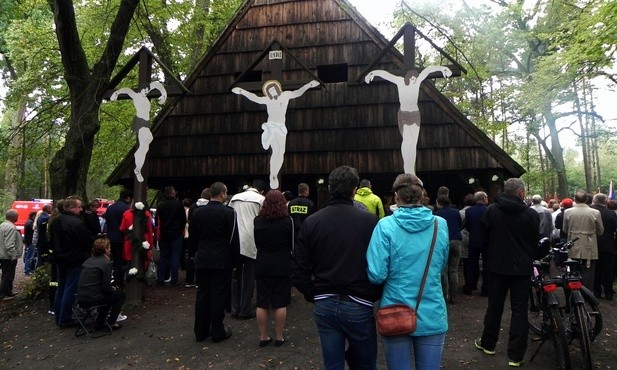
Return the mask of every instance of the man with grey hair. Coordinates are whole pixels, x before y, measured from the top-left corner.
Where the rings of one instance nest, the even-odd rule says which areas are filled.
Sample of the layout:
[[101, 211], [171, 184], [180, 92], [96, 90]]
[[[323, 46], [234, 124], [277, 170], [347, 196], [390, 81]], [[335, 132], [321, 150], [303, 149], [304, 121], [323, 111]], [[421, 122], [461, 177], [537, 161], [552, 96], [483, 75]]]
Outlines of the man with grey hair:
[[489, 257], [485, 264], [484, 268], [490, 276], [488, 305], [484, 319], [484, 329], [481, 338], [474, 341], [475, 347], [490, 355], [494, 355], [500, 329], [501, 318], [503, 313], [506, 296], [510, 293], [511, 318], [507, 351], [509, 359], [509, 366], [517, 367], [521, 365], [527, 348], [528, 334], [528, 316], [529, 282], [539, 238], [539, 214], [524, 204], [525, 192], [525, 184], [519, 178], [511, 178], [505, 181], [503, 193], [498, 195], [494, 203], [487, 207], [481, 221], [482, 239]]
[[595, 265], [598, 258], [598, 245], [597, 240], [598, 236], [603, 234], [604, 230], [602, 219], [598, 210], [590, 207], [587, 203], [587, 194], [583, 191], [576, 191], [574, 198], [575, 203], [572, 208], [565, 210], [562, 229], [567, 235], [567, 239], [571, 240], [577, 237], [579, 238], [570, 249], [568, 257], [581, 261], [581, 274], [583, 284], [590, 289], [593, 287], [595, 276]]
[[[486, 210], [488, 202], [488, 196], [484, 191], [479, 191], [474, 194], [474, 205], [465, 210], [464, 225], [469, 234], [469, 244], [468, 257], [464, 266], [464, 277], [465, 283], [463, 287], [463, 293], [470, 296], [474, 290], [477, 290], [477, 284], [479, 279], [480, 271], [479, 262], [481, 256], [485, 265], [487, 259], [481, 239], [480, 227], [480, 223], [483, 215]], [[488, 285], [487, 276], [483, 269], [481, 292], [482, 296], [488, 296]]]
[[2, 272], [2, 276], [0, 280], [0, 301], [13, 299], [15, 293], [13, 293], [13, 283], [18, 259], [21, 257], [23, 244], [21, 236], [19, 232], [16, 228], [15, 223], [18, 219], [18, 212], [14, 209], [10, 209], [6, 212], [5, 221], [0, 224], [0, 264]]
[[531, 208], [535, 210], [539, 214], [540, 218], [540, 226], [539, 230], [540, 234], [540, 238], [549, 237], [551, 236], [553, 229], [553, 224], [551, 215], [549, 211], [546, 207], [542, 205], [542, 197], [538, 194], [532, 195], [532, 203]]
[[617, 230], [617, 215], [614, 211], [607, 209], [607, 204], [608, 200], [605, 194], [599, 193], [594, 195], [591, 208], [599, 210], [604, 229], [603, 233], [597, 237], [598, 251], [598, 259], [596, 263], [594, 283], [593, 287], [594, 295], [599, 299], [604, 292], [604, 297], [608, 300], [613, 300], [614, 292], [613, 288], [614, 268], [615, 256], [617, 253], [617, 246], [615, 238], [615, 234]]

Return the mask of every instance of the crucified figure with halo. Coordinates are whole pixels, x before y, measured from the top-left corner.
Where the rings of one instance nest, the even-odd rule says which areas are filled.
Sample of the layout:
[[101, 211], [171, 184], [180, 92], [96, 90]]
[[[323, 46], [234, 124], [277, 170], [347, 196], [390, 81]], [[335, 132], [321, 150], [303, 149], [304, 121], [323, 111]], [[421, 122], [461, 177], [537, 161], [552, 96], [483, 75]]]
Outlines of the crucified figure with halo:
[[398, 114], [398, 125], [400, 133], [402, 137], [401, 151], [405, 173], [415, 174], [415, 166], [417, 149], [421, 120], [418, 104], [419, 89], [422, 82], [433, 72], [441, 72], [445, 78], [451, 77], [452, 73], [448, 67], [442, 66], [431, 66], [426, 68], [419, 74], [414, 70], [408, 71], [404, 77], [397, 76], [383, 70], [374, 70], [367, 74], [365, 78], [365, 83], [370, 83], [375, 76], [397, 85], [400, 104], [400, 108]]
[[137, 92], [129, 88], [122, 88], [115, 91], [110, 97], [110, 101], [115, 101], [120, 94], [127, 94], [132, 100], [136, 111], [136, 115], [133, 121], [132, 128], [137, 137], [138, 147], [134, 154], [135, 162], [135, 167], [134, 171], [137, 181], [141, 183], [144, 179], [141, 173], [150, 144], [153, 140], [153, 136], [150, 130], [150, 102], [148, 98], [148, 93], [153, 90], [158, 90], [161, 94], [158, 100], [160, 104], [165, 103], [167, 96], [167, 92], [163, 85], [156, 80]]
[[319, 85], [319, 81], [313, 80], [295, 91], [283, 91], [280, 82], [276, 80], [269, 80], [264, 82], [262, 88], [263, 96], [259, 96], [242, 88], [236, 87], [232, 89], [233, 93], [241, 95], [256, 103], [266, 105], [268, 117], [266, 122], [261, 125], [263, 131], [261, 139], [262, 147], [266, 150], [272, 147], [272, 152], [270, 160], [270, 171], [269, 180], [271, 189], [279, 189], [278, 175], [284, 160], [286, 137], [288, 131], [285, 125], [287, 108], [290, 100], [301, 96], [309, 89]]

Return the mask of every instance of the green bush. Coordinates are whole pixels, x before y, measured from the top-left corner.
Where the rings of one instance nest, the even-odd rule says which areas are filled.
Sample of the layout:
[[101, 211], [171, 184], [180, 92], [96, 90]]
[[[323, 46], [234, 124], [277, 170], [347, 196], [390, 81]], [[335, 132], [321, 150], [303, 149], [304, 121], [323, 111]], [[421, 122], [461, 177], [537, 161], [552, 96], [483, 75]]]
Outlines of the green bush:
[[48, 262], [39, 267], [30, 275], [30, 279], [26, 282], [23, 288], [22, 292], [25, 299], [32, 300], [36, 299], [46, 294], [49, 288], [50, 275], [51, 271], [51, 266]]

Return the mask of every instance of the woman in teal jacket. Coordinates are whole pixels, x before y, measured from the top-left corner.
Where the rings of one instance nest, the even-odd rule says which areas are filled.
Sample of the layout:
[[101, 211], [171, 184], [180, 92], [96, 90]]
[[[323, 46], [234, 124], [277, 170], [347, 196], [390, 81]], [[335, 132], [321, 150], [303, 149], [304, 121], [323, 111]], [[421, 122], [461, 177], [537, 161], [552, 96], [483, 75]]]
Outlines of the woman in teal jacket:
[[393, 215], [380, 220], [372, 235], [367, 254], [369, 280], [375, 284], [383, 284], [383, 293], [380, 303], [380, 307], [397, 303], [403, 303], [415, 309], [425, 267], [427, 262], [434, 231], [434, 219], [438, 222], [437, 235], [433, 254], [418, 311], [417, 326], [415, 332], [409, 335], [383, 338], [384, 346], [388, 369], [411, 369], [411, 361], [415, 361], [415, 369], [439, 369], [446, 332], [448, 328], [446, 305], [441, 285], [441, 271], [447, 265], [449, 246], [447, 223], [443, 218], [433, 215], [430, 209], [421, 205], [423, 190], [422, 181], [412, 174], [400, 174], [393, 183], [394, 199], [398, 207]]

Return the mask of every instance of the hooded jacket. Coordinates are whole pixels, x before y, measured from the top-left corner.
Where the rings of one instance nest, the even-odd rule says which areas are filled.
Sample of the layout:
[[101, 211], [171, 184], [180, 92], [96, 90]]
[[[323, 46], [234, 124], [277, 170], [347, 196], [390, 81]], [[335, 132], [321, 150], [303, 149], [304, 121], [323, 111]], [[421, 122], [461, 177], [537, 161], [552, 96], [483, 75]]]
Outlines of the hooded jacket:
[[515, 196], [500, 193], [493, 204], [489, 205], [481, 220], [482, 237], [487, 253], [486, 269], [491, 272], [503, 275], [522, 276], [531, 275], [533, 267], [533, 261], [538, 250], [538, 243], [540, 238], [539, 229], [540, 220], [537, 212], [526, 205], [522, 200]]
[[381, 199], [377, 195], [373, 194], [371, 189], [367, 187], [363, 187], [358, 189], [356, 194], [353, 199], [365, 205], [370, 213], [377, 216], [379, 219], [383, 218], [385, 214], [384, 212], [383, 205]]
[[424, 336], [444, 333], [448, 329], [446, 305], [441, 285], [441, 271], [447, 264], [449, 249], [449, 238], [447, 224], [443, 218], [433, 215], [429, 208], [421, 207], [400, 207], [391, 215], [380, 220], [372, 235], [367, 254], [369, 280], [375, 284], [383, 284], [383, 293], [380, 303], [381, 307], [397, 303], [403, 303], [415, 309], [421, 282], [428, 258], [434, 231], [434, 219], [438, 222], [437, 237], [420, 304], [418, 310], [417, 326], [413, 336]]

